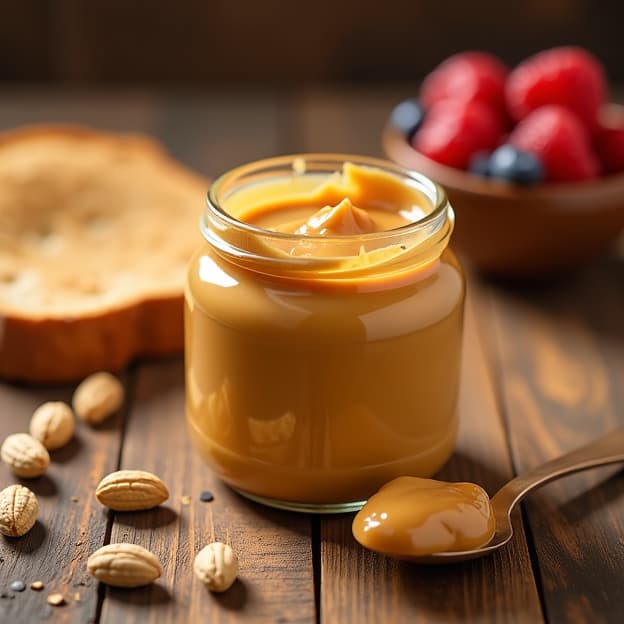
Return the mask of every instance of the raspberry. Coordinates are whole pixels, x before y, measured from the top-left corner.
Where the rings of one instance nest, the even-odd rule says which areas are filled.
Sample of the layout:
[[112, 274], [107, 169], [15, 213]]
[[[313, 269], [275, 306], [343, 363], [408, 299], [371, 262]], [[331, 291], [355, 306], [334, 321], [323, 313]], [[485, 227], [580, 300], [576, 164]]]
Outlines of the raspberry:
[[481, 150], [492, 150], [499, 142], [503, 133], [502, 124], [498, 115], [492, 108], [477, 101], [465, 103], [448, 100], [444, 100], [431, 107], [422, 125], [412, 139], [412, 146], [430, 159], [449, 166], [459, 168], [466, 168], [473, 154]]
[[443, 62], [426, 77], [421, 87], [420, 98], [423, 105], [426, 109], [443, 100], [450, 99], [465, 102], [479, 101], [487, 103], [505, 114], [504, 89], [508, 69], [495, 57], [489, 54], [481, 52], [466, 52], [451, 56]]
[[615, 173], [624, 171], [624, 113], [619, 112], [614, 108], [610, 110], [608, 106], [603, 117], [601, 127], [596, 137], [596, 148], [605, 172], [608, 173]]
[[587, 131], [576, 116], [565, 107], [554, 105], [540, 107], [532, 112], [519, 123], [509, 137], [509, 143], [516, 148], [534, 154], [544, 166], [547, 181], [559, 182], [589, 180], [597, 176], [600, 168], [597, 158], [592, 151]]
[[541, 52], [519, 64], [510, 74], [506, 86], [506, 98], [508, 111], [513, 119], [521, 120], [531, 111], [543, 105], [556, 104], [563, 106], [576, 113], [583, 123], [592, 131], [596, 130], [598, 111], [605, 99], [607, 90], [604, 69], [598, 60], [588, 52], [580, 48], [572, 47], [560, 47]]

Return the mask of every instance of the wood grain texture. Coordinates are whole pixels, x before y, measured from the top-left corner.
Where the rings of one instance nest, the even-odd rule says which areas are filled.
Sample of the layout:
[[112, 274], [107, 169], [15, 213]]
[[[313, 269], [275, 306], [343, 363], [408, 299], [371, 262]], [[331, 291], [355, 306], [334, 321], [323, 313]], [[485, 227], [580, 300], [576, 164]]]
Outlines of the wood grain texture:
[[[367, 551], [356, 544], [351, 534], [352, 516], [321, 519], [321, 612], [323, 622], [356, 622], [360, 624], [379, 622], [412, 623], [483, 621], [536, 623], [543, 621], [538, 595], [520, 517], [517, 513], [514, 522], [518, 532], [510, 546], [488, 558], [453, 566], [421, 566], [393, 560]], [[473, 309], [470, 304], [467, 309], [461, 390], [459, 402], [460, 430], [456, 453], [437, 477], [451, 481], [471, 481], [481, 484], [491, 495], [513, 475], [502, 423], [496, 403], [495, 393], [476, 329]]]
[[[489, 327], [495, 329], [490, 343], [497, 358], [501, 386], [514, 463], [518, 471], [526, 470], [604, 434], [624, 421], [624, 263], [614, 257], [596, 261], [568, 279], [535, 286], [491, 287]], [[547, 486], [529, 497], [525, 503], [542, 583], [544, 605], [548, 619], [553, 622], [621, 622], [624, 611], [624, 498], [624, 479], [617, 468], [606, 468], [569, 477]]]
[[[315, 621], [310, 524], [309, 517], [267, 509], [244, 499], [219, 482], [192, 447], [186, 431], [182, 361], [175, 360], [163, 363], [143, 364], [139, 370], [134, 404], [129, 414], [121, 464], [124, 469], [140, 468], [156, 473], [170, 487], [170, 500], [156, 510], [132, 513], [115, 513], [111, 543], [126, 541], [142, 545], [152, 551], [164, 564], [164, 575], [155, 585], [136, 590], [107, 589], [101, 622], [115, 624], [138, 622], [289, 622], [310, 623]], [[224, 595], [210, 594], [193, 574], [192, 565], [195, 554], [210, 541], [222, 541], [230, 544], [239, 557], [239, 578], [234, 586]], [[198, 499], [202, 490], [209, 490], [215, 494], [214, 502], [204, 503]], [[183, 504], [183, 495], [190, 498], [189, 504]]]
[[[36, 479], [17, 479], [4, 464], [0, 464], [0, 488], [20, 482], [37, 494], [40, 509], [39, 520], [30, 532], [22, 538], [0, 538], [0, 621], [29, 624], [51, 616], [53, 609], [46, 604], [48, 593], [61, 592], [66, 598], [68, 604], [54, 609], [54, 622], [73, 622], [83, 624], [95, 619], [97, 607], [97, 582], [87, 575], [86, 562], [88, 554], [105, 543], [108, 523], [107, 515], [95, 499], [95, 487], [104, 474], [116, 469], [121, 439], [122, 411], [97, 428], [92, 428], [84, 423], [78, 423], [75, 436], [67, 446], [51, 453], [51, 464], [45, 475]], [[27, 432], [31, 415], [37, 406], [48, 400], [70, 401], [73, 388], [68, 386], [40, 388], [0, 384], [0, 440], [12, 433]], [[23, 593], [12, 593], [8, 587], [13, 580], [22, 580], [28, 587]], [[45, 583], [45, 590], [37, 592], [30, 589], [30, 583], [37, 580]], [[73, 598], [77, 592], [80, 596], [79, 603]]]

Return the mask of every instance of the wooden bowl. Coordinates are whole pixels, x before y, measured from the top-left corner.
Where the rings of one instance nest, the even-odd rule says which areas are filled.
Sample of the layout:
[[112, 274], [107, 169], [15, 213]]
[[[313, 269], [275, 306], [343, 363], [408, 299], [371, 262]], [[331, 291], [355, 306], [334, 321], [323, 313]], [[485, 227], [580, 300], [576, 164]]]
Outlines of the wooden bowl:
[[624, 228], [624, 173], [585, 183], [544, 185], [527, 188], [478, 176], [434, 162], [413, 149], [402, 132], [389, 121], [383, 133], [383, 146], [387, 156], [401, 166], [421, 172], [443, 186], [456, 213], [456, 228], [453, 237], [453, 247], [483, 271], [496, 275], [525, 277], [551, 273], [578, 266], [613, 242]]

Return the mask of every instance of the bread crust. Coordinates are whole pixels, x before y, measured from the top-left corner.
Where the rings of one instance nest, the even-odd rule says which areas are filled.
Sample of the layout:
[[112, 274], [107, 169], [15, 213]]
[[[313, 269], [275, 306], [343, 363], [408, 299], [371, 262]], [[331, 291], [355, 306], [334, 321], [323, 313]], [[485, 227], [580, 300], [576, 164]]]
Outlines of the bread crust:
[[[183, 283], [174, 293], [169, 286], [156, 293], [133, 299], [124, 298], [116, 305], [107, 304], [87, 313], [68, 316], [22, 313], [0, 303], [0, 377], [15, 380], [47, 383], [73, 381], [99, 370], [119, 371], [137, 356], [159, 356], [180, 352], [183, 347]], [[0, 151], [8, 142], [38, 140], [44, 137], [72, 138], [91, 142], [122, 142], [130, 149], [140, 151], [158, 167], [160, 175], [165, 175], [198, 194], [200, 205], [208, 185], [207, 179], [193, 173], [172, 159], [158, 143], [140, 135], [116, 135], [74, 126], [35, 126], [10, 131], [0, 136]], [[196, 228], [188, 236], [196, 235]]]

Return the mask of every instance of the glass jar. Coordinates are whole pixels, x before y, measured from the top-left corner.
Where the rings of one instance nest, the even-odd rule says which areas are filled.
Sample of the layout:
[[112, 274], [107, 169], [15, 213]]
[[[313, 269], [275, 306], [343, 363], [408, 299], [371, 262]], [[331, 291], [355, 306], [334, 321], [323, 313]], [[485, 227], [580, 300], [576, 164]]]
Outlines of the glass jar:
[[[273, 506], [302, 511], [337, 512], [358, 509], [383, 483], [400, 475], [431, 476], [449, 459], [455, 443], [465, 280], [457, 260], [447, 247], [454, 223], [454, 214], [443, 190], [425, 176], [377, 159], [340, 155], [302, 155], [263, 160], [229, 171], [212, 184], [200, 229], [206, 241], [191, 261], [185, 296], [185, 337], [187, 418], [191, 439], [222, 480], [245, 496]], [[328, 175], [341, 169], [345, 162], [387, 173], [422, 193], [431, 204], [430, 211], [415, 222], [390, 230], [350, 236], [310, 237], [267, 230], [236, 219], [227, 210], [228, 201], [256, 185], [298, 177]], [[292, 254], [293, 247], [306, 252]]]

